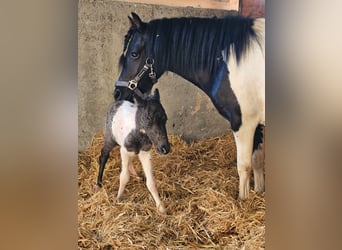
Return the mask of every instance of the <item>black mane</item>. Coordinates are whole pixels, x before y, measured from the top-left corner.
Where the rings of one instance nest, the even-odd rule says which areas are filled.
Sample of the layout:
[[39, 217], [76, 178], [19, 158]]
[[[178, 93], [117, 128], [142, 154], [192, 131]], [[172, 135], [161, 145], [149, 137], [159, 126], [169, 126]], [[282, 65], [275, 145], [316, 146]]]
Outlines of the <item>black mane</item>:
[[[148, 49], [148, 53], [155, 57], [156, 66], [172, 70], [176, 66], [184, 72], [191, 72], [195, 73], [195, 70], [208, 68], [210, 73], [217, 64], [216, 61], [222, 59], [222, 51], [232, 45], [238, 62], [247, 50], [251, 38], [257, 38], [257, 37], [252, 27], [255, 19], [239, 16], [228, 16], [224, 18], [200, 18], [194, 17], [184, 18], [170, 18], [156, 19], [149, 22], [147, 28], [148, 36], [150, 40], [147, 43]], [[224, 56], [229, 57], [229, 48]]]
[[[154, 59], [157, 67], [164, 69], [172, 70], [175, 66], [184, 72], [195, 73], [199, 69], [209, 69], [209, 73], [213, 71], [218, 64], [215, 62], [222, 60], [222, 51], [225, 51], [225, 58], [229, 58], [230, 51], [227, 48], [233, 47], [235, 56], [238, 63], [247, 50], [251, 39], [258, 39], [257, 35], [253, 29], [254, 20], [253, 18], [238, 16], [228, 16], [224, 18], [207, 18], [191, 17], [171, 18], [155, 19], [147, 23], [147, 35], [148, 39], [147, 44], [148, 55]], [[125, 53], [130, 40], [137, 31], [137, 29], [131, 27], [125, 36], [123, 53], [120, 59], [119, 66], [123, 68]]]

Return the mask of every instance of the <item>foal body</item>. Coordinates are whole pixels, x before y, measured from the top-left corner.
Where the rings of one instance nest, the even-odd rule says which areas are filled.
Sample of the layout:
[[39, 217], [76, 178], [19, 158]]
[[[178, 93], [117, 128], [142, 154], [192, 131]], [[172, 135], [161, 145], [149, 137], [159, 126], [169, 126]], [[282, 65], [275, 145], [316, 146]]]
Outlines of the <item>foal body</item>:
[[104, 137], [104, 143], [99, 160], [100, 165], [97, 183], [98, 188], [102, 186], [102, 178], [104, 169], [110, 153], [114, 146], [119, 145], [122, 164], [120, 176], [120, 182], [117, 199], [120, 199], [129, 180], [130, 176], [129, 172], [135, 171], [132, 165], [132, 160], [137, 154], [142, 165], [146, 178], [146, 184], [154, 200], [159, 211], [164, 212], [164, 207], [161, 202], [156, 186], [155, 180], [152, 172], [151, 155], [152, 144], [155, 144], [158, 154], [167, 154], [170, 150], [170, 144], [169, 144], [165, 127], [167, 118], [164, 110], [160, 103], [159, 93], [156, 89], [154, 96], [143, 99], [136, 96], [136, 104], [126, 101], [120, 101], [112, 103], [107, 112]]

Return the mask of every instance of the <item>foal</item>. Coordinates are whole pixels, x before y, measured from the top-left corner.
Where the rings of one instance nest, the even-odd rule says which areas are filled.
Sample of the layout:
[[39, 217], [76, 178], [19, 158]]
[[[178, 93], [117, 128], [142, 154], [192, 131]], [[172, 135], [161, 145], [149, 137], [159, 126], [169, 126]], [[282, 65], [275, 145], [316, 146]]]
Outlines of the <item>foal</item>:
[[104, 143], [99, 160], [100, 165], [97, 182], [97, 187], [101, 187], [103, 172], [110, 153], [114, 146], [119, 145], [122, 163], [122, 167], [120, 175], [120, 182], [117, 199], [120, 199], [129, 180], [129, 174], [130, 170], [135, 172], [132, 163], [132, 158], [137, 154], [142, 165], [146, 178], [146, 184], [155, 201], [158, 211], [162, 213], [165, 211], [158, 194], [154, 177], [152, 172], [151, 157], [151, 149], [153, 144], [159, 154], [167, 154], [170, 150], [170, 146], [167, 135], [166, 127], [167, 116], [160, 102], [160, 98], [158, 89], [156, 89], [153, 96], [148, 96], [143, 98], [138, 96], [134, 96], [135, 103], [124, 101], [118, 101], [113, 103], [108, 109], [106, 117], [104, 137]]

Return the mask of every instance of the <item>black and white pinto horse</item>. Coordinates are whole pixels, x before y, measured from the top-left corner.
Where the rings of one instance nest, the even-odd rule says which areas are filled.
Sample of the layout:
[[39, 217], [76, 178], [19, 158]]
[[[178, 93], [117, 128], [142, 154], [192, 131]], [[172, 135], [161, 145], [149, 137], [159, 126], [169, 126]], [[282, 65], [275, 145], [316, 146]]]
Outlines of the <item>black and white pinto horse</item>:
[[254, 179], [254, 190], [259, 193], [264, 192], [264, 136], [265, 114], [265, 18], [255, 19], [239, 16], [228, 16], [224, 18], [203, 18], [191, 17], [154, 19], [147, 23], [142, 21], [137, 14], [133, 13], [130, 18], [131, 26], [125, 37], [123, 53], [119, 63], [122, 68], [119, 80], [115, 82], [114, 99], [119, 100], [132, 100], [133, 96], [148, 92], [166, 70], [174, 72], [194, 84], [208, 95], [219, 113], [229, 121], [234, 135], [237, 151], [237, 163], [239, 178], [239, 198], [245, 199], [249, 196], [251, 171], [253, 167]]
[[152, 170], [151, 155], [152, 144], [156, 147], [156, 151], [162, 155], [169, 153], [170, 149], [170, 145], [168, 140], [166, 128], [167, 117], [164, 109], [160, 102], [159, 90], [156, 88], [153, 96], [135, 97], [135, 104], [125, 100], [113, 102], [109, 107], [106, 116], [104, 135], [104, 142], [99, 159], [99, 169], [97, 183], [95, 187], [97, 189], [102, 187], [102, 180], [104, 169], [110, 153], [115, 146], [119, 145], [122, 164], [120, 176], [120, 183], [117, 197], [118, 201], [122, 196], [126, 186], [130, 178], [129, 172], [137, 176], [137, 174], [132, 164], [132, 158], [137, 155], [142, 164], [143, 169], [146, 177], [146, 184], [156, 204], [158, 211], [164, 213], [165, 209], [160, 199], [153, 174]]

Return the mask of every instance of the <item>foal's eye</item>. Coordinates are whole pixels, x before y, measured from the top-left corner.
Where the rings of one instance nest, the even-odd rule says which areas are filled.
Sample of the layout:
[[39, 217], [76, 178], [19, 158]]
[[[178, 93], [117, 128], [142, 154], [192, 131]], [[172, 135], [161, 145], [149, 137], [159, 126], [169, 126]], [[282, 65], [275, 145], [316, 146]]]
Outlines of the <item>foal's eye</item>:
[[132, 58], [137, 58], [139, 56], [138, 53], [134, 52], [132, 52], [131, 55]]
[[146, 118], [147, 124], [148, 126], [152, 126], [153, 124], [153, 118], [151, 116], [147, 116]]

